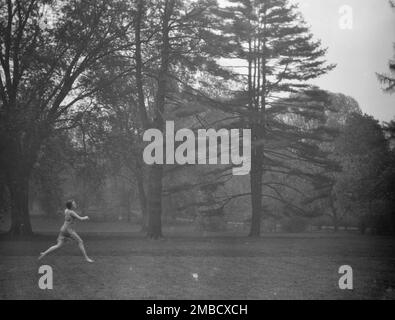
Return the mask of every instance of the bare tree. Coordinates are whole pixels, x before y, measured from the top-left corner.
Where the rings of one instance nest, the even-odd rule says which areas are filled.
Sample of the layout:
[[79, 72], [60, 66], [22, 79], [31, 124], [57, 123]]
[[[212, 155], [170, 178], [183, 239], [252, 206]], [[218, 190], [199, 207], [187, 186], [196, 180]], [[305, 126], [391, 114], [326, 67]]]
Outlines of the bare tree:
[[107, 83], [91, 81], [90, 70], [99, 70], [104, 59], [124, 49], [125, 44], [122, 40], [129, 29], [131, 23], [126, 23], [128, 17], [126, 3], [119, 1], [112, 3], [105, 1], [56, 1], [50, 2], [42, 0], [14, 1], [9, 0], [0, 4], [0, 116], [1, 138], [0, 160], [6, 174], [7, 185], [10, 192], [12, 225], [10, 232], [16, 235], [31, 233], [28, 205], [29, 179], [43, 142], [57, 130], [66, 128], [74, 123], [71, 114], [76, 114], [78, 103], [89, 100], [96, 91], [103, 87]]

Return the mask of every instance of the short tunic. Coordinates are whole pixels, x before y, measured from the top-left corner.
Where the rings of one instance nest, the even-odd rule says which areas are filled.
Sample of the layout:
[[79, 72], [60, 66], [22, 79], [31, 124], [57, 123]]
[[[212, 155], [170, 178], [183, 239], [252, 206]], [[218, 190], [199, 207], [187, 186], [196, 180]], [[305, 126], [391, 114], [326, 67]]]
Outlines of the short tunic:
[[72, 216], [72, 211], [68, 209], [66, 209], [64, 214], [65, 216], [65, 221], [60, 230], [59, 236], [58, 237], [58, 241], [63, 241], [66, 239], [73, 239], [78, 241], [79, 237], [73, 228], [75, 221], [75, 217]]

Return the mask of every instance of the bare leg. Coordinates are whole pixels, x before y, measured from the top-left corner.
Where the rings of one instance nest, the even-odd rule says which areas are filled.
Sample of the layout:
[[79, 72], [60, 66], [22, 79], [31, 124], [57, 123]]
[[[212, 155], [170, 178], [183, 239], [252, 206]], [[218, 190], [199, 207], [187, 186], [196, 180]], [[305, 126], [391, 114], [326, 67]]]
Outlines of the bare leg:
[[89, 257], [86, 252], [83, 241], [76, 232], [72, 232], [71, 235], [78, 243], [78, 246], [82, 253], [86, 261], [92, 263], [95, 261], [90, 258]]
[[52, 246], [44, 252], [41, 252], [39, 257], [38, 259], [40, 260], [50, 253], [62, 247], [64, 243], [64, 241], [62, 240], [58, 240], [57, 244], [53, 246]]
[[89, 258], [86, 252], [83, 242], [82, 241], [78, 243], [78, 245], [86, 260], [86, 261], [91, 263], [94, 262], [93, 260]]

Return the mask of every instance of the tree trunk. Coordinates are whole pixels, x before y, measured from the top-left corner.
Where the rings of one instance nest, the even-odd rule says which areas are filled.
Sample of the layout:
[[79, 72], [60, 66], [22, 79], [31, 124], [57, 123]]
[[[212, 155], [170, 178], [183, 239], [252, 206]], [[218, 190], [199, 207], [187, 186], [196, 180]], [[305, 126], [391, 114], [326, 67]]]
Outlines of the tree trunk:
[[162, 186], [163, 170], [163, 166], [155, 164], [149, 168], [148, 187], [148, 194], [147, 205], [148, 217], [147, 236], [154, 239], [162, 238], [162, 224], [161, 220], [162, 208]]
[[262, 162], [263, 154], [263, 146], [257, 146], [252, 150], [251, 161], [250, 183], [251, 189], [251, 197], [252, 215], [250, 231], [249, 237], [259, 237], [261, 229], [262, 205], [262, 182], [263, 166]]
[[8, 185], [10, 192], [11, 216], [11, 225], [9, 233], [14, 236], [24, 236], [32, 234], [32, 230], [29, 213], [29, 174], [23, 174], [23, 170], [22, 173], [18, 174], [15, 176], [11, 175], [9, 178]]
[[[143, 21], [144, 13], [144, 0], [138, 0], [137, 5], [136, 23], [135, 32], [135, 36], [136, 48], [135, 52], [136, 68], [136, 82], [138, 99], [138, 103], [139, 113], [141, 121], [142, 126], [145, 130], [149, 129], [150, 124], [145, 104], [144, 88], [143, 73], [143, 63], [141, 49], [142, 51], [141, 40], [141, 29]], [[141, 226], [142, 232], [148, 232], [148, 208], [146, 192], [144, 186], [143, 164], [137, 162], [135, 175], [137, 180], [138, 189], [140, 206], [142, 213]], [[152, 192], [149, 189], [148, 192]]]
[[258, 75], [257, 90], [253, 93], [256, 97], [256, 104], [254, 108], [253, 118], [249, 121], [252, 122], [252, 142], [253, 142], [251, 158], [251, 170], [250, 174], [252, 214], [251, 225], [249, 237], [259, 237], [261, 232], [261, 220], [263, 212], [262, 199], [262, 182], [264, 154], [264, 149], [263, 140], [265, 136], [266, 118], [266, 90], [267, 83], [266, 56], [267, 52], [266, 47], [266, 39], [258, 37], [258, 47], [254, 49], [254, 55], [257, 56], [257, 67]]
[[141, 228], [143, 232], [147, 231], [148, 221], [147, 205], [147, 201], [146, 192], [144, 186], [144, 178], [143, 174], [142, 169], [139, 165], [135, 174], [135, 178], [136, 176], [138, 190], [139, 200], [142, 215], [141, 222]]
[[[174, 10], [175, 0], [166, 0], [165, 4], [162, 25], [161, 64], [158, 79], [158, 86], [156, 99], [155, 116], [153, 124], [155, 128], [163, 132], [165, 120], [163, 116], [165, 111], [167, 85], [169, 80], [168, 75], [170, 64], [170, 39], [169, 35], [170, 29], [170, 20]], [[161, 221], [162, 209], [162, 191], [163, 165], [154, 164], [149, 170], [148, 187], [148, 201], [147, 205], [148, 215], [148, 226], [147, 235], [152, 238], [157, 239], [162, 237], [162, 225]]]
[[6, 146], [4, 164], [4, 169], [10, 200], [11, 224], [9, 233], [14, 236], [28, 236], [33, 234], [32, 230], [29, 212], [29, 184], [33, 166], [37, 159], [38, 152], [40, 148], [43, 139], [31, 133], [17, 132], [11, 137], [6, 137], [4, 141]]

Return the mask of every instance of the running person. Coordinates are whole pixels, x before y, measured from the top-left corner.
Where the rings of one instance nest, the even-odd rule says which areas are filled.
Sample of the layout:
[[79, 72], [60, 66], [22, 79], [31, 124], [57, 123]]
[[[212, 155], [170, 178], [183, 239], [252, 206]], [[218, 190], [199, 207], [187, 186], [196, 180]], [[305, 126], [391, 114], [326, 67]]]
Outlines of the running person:
[[74, 231], [73, 226], [76, 219], [82, 221], [89, 220], [88, 216], [81, 217], [77, 213], [72, 210], [77, 208], [75, 200], [70, 200], [66, 202], [66, 208], [64, 213], [65, 217], [65, 221], [62, 227], [61, 227], [59, 235], [57, 239], [57, 244], [49, 248], [47, 251], [40, 253], [39, 260], [46, 256], [48, 254], [62, 247], [66, 239], [76, 240], [80, 249], [84, 256], [86, 261], [91, 263], [95, 261], [89, 258], [86, 252], [83, 241], [78, 234]]

